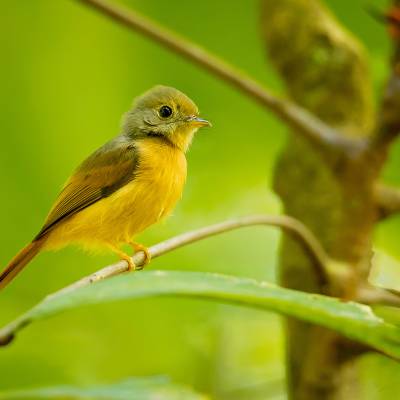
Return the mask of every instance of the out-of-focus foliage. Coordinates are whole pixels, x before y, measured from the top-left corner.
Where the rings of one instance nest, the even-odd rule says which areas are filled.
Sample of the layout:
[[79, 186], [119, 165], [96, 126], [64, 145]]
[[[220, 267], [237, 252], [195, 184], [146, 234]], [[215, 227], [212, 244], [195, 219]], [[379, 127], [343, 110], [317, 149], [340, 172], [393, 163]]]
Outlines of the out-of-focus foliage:
[[162, 377], [153, 377], [155, 378], [130, 379], [113, 384], [105, 385], [99, 385], [87, 387], [65, 386], [20, 390], [11, 391], [0, 393], [0, 400], [24, 400], [53, 399], [112, 400], [208, 400], [206, 397], [196, 394], [189, 389], [172, 384], [166, 379]]
[[[152, 228], [139, 238], [147, 245], [177, 233], [228, 217], [258, 212], [280, 212], [279, 202], [270, 190], [274, 163], [286, 133], [285, 127], [254, 103], [212, 76], [138, 35], [133, 34], [72, 0], [2, 0], [0, 18], [1, 41], [0, 85], [1, 119], [0, 179], [2, 183], [0, 217], [2, 222], [0, 264], [4, 265], [38, 230], [61, 185], [75, 166], [93, 150], [117, 133], [121, 114], [128, 109], [133, 97], [159, 83], [175, 86], [191, 96], [214, 127], [198, 135], [188, 156], [189, 176], [183, 199], [172, 217], [165, 223]], [[163, 374], [222, 399], [263, 399], [283, 393], [283, 338], [278, 318], [263, 312], [193, 300], [160, 298], [92, 307], [35, 325], [13, 345], [0, 351], [0, 389], [41, 385], [72, 384], [93, 384], [120, 380], [128, 376]], [[266, 59], [259, 35], [259, 5], [257, 0], [184, 2], [179, 0], [125, 0], [127, 4], [169, 26], [229, 60], [278, 91], [282, 88]], [[180, 270], [212, 271], [274, 281], [278, 249], [278, 234], [255, 227], [245, 232], [236, 232], [195, 244], [155, 260], [150, 268]], [[45, 295], [114, 260], [110, 255], [86, 255], [74, 249], [67, 249], [55, 254], [42, 254], [0, 297], [0, 324], [5, 323], [31, 306]], [[364, 11], [364, 1], [328, 0], [328, 4], [348, 29], [354, 32], [368, 48], [377, 97], [384, 82], [389, 48], [385, 30]], [[383, 399], [400, 389], [400, 368], [395, 362], [376, 356], [369, 356], [360, 363], [366, 399]], [[400, 256], [397, 236], [399, 219], [384, 223], [377, 234], [377, 244], [396, 259]], [[384, 175], [388, 182], [400, 185], [400, 143], [393, 151]], [[383, 7], [386, 0], [372, 2]]]

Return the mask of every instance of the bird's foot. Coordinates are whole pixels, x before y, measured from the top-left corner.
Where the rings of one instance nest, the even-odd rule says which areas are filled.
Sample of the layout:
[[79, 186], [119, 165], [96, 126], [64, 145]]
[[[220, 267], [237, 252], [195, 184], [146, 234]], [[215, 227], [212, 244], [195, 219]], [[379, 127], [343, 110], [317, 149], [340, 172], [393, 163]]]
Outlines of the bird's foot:
[[151, 262], [151, 255], [147, 247], [146, 247], [139, 243], [135, 242], [128, 242], [128, 243], [133, 249], [135, 253], [142, 251], [144, 253], [145, 257], [145, 259], [143, 265], [139, 266], [136, 266], [136, 269], [142, 269]]
[[108, 247], [116, 254], [121, 258], [119, 259], [126, 261], [128, 265], [128, 269], [127, 270], [128, 272], [137, 270], [138, 268], [133, 261], [131, 256], [122, 251], [116, 246], [110, 243], [108, 243]]
[[120, 256], [122, 260], [126, 261], [128, 265], [128, 272], [134, 271], [140, 269], [133, 261], [131, 257], [129, 255], [125, 254], [121, 255]]

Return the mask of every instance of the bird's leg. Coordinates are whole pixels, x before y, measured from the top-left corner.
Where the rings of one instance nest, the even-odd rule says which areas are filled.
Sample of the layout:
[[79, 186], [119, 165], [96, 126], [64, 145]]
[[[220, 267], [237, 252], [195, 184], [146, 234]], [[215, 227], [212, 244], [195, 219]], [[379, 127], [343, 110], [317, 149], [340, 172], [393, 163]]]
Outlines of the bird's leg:
[[143, 266], [142, 265], [140, 269], [141, 269], [145, 266], [150, 263], [151, 259], [151, 255], [148, 249], [149, 248], [147, 248], [141, 244], [133, 241], [128, 241], [127, 244], [130, 245], [133, 249], [135, 253], [136, 253], [142, 250], [145, 255], [145, 260]]
[[128, 271], [135, 271], [137, 268], [135, 264], [132, 260], [131, 256], [130, 256], [118, 248], [118, 247], [111, 243], [107, 243], [107, 245], [114, 253], [118, 255], [121, 259], [126, 261], [128, 265]]

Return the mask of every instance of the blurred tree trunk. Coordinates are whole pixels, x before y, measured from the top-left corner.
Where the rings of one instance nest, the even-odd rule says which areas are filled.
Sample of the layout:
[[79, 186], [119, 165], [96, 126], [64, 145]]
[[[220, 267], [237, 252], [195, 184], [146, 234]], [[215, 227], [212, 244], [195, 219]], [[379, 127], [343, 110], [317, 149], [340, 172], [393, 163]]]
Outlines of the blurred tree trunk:
[[[374, 114], [370, 79], [365, 54], [359, 43], [344, 29], [318, 0], [262, 0], [262, 31], [270, 60], [284, 80], [290, 97], [344, 134], [353, 137], [361, 137], [371, 132]], [[373, 186], [382, 162], [381, 157], [349, 160], [329, 149], [317, 151], [299, 135], [291, 134], [275, 170], [275, 189], [283, 201], [286, 213], [302, 221], [314, 232], [330, 255], [335, 259], [349, 263], [353, 266], [356, 280], [366, 279], [370, 267], [372, 231], [377, 218]], [[288, 384], [291, 399], [301, 400], [344, 399], [357, 399], [357, 383], [354, 358], [358, 353], [357, 345], [346, 341], [333, 332], [290, 319], [286, 325], [287, 336]], [[308, 292], [325, 293], [327, 288], [321, 287], [316, 280], [308, 258], [295, 242], [289, 239], [283, 239], [280, 256], [280, 279], [284, 286]], [[357, 285], [352, 279], [345, 283], [346, 295], [350, 299]]]

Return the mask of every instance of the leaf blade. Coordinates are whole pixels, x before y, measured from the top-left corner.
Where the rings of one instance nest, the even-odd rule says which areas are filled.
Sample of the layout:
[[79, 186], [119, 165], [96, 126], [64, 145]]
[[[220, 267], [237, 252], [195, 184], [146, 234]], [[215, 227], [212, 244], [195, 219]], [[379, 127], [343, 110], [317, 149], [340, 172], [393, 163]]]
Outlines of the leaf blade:
[[258, 282], [254, 280], [210, 273], [168, 271], [145, 271], [137, 274], [125, 274], [46, 299], [0, 331], [0, 342], [7, 334], [13, 334], [30, 323], [74, 308], [109, 302], [157, 296], [177, 296], [201, 298], [226, 302], [267, 310], [332, 329], [350, 338], [372, 347], [392, 357], [400, 359], [400, 329], [388, 323], [373, 313], [371, 307], [351, 302], [347, 303], [325, 296], [295, 291], [264, 282]]
[[26, 389], [11, 390], [4, 392], [0, 392], [0, 400], [14, 400], [61, 399], [110, 400], [156, 400], [160, 399], [167, 400], [207, 400], [207, 397], [196, 393], [187, 387], [171, 383], [168, 378], [159, 376], [160, 377], [132, 378], [112, 384], [100, 385], [95, 385], [86, 387], [72, 386], [60, 386]]

